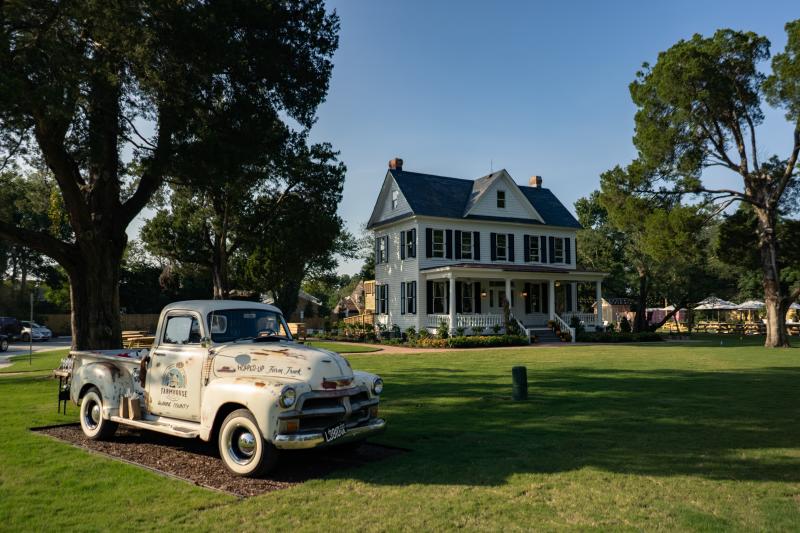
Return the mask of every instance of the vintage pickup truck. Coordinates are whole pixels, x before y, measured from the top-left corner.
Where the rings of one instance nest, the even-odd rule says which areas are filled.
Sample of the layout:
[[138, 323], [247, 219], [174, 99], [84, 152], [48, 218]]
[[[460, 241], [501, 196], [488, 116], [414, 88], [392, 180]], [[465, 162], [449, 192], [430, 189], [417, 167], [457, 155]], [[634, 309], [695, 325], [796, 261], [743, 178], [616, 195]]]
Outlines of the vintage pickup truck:
[[151, 349], [72, 351], [69, 398], [80, 406], [80, 421], [84, 434], [91, 439], [111, 439], [119, 424], [156, 431], [179, 437], [217, 440], [221, 458], [228, 469], [239, 476], [258, 476], [276, 465], [279, 451], [358, 442], [385, 429], [385, 421], [377, 416], [383, 381], [376, 375], [353, 370], [345, 358], [333, 352], [295, 343], [280, 310], [270, 305], [241, 301], [199, 301], [174, 302], [163, 309]]

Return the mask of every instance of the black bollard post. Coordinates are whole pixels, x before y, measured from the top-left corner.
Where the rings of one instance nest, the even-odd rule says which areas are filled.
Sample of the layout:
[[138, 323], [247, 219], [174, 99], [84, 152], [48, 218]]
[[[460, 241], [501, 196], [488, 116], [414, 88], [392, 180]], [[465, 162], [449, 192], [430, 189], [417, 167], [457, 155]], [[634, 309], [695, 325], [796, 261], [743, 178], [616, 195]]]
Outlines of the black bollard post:
[[527, 370], [525, 366], [516, 366], [512, 368], [512, 396], [514, 401], [523, 401], [528, 399], [528, 393]]

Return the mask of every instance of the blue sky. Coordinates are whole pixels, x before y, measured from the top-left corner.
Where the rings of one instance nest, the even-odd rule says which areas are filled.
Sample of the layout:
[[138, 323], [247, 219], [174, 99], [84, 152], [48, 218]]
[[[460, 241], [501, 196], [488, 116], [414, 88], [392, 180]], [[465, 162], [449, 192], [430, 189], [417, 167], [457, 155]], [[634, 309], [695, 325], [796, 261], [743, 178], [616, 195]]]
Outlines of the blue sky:
[[[631, 142], [634, 110], [627, 88], [643, 61], [655, 62], [658, 52], [695, 33], [708, 34], [721, 27], [754, 31], [771, 39], [773, 54], [785, 45], [784, 23], [800, 15], [796, 2], [551, 2], [371, 1], [340, 0], [327, 3], [341, 16], [340, 43], [327, 100], [319, 109], [311, 139], [332, 142], [348, 169], [340, 213], [354, 233], [368, 219], [390, 158], [401, 156], [408, 170], [472, 179], [505, 167], [518, 183], [527, 183], [529, 175], [542, 174], [545, 184], [571, 209], [574, 201], [598, 188], [600, 173], [635, 156]], [[791, 133], [780, 112], [770, 112], [760, 132], [759, 149], [766, 153], [787, 154]], [[340, 272], [353, 273], [361, 267], [359, 261], [341, 264]], [[738, 185], [737, 179], [717, 174], [711, 182]]]

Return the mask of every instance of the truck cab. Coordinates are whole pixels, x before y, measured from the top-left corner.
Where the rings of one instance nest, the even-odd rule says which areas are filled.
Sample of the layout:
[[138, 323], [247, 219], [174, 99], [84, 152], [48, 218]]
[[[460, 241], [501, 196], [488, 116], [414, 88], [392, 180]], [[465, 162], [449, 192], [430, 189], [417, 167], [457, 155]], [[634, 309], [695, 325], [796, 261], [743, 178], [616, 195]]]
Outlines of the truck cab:
[[162, 310], [151, 349], [126, 350], [78, 351], [71, 352], [70, 398], [80, 406], [80, 419], [84, 434], [93, 439], [111, 439], [119, 424], [156, 431], [182, 437], [218, 441], [221, 458], [228, 469], [237, 475], [257, 476], [276, 465], [281, 450], [337, 445], [362, 440], [384, 430], [386, 422], [377, 416], [383, 381], [376, 375], [353, 370], [347, 360], [339, 354], [295, 343], [281, 311], [271, 305], [241, 301], [200, 300], [172, 303]]

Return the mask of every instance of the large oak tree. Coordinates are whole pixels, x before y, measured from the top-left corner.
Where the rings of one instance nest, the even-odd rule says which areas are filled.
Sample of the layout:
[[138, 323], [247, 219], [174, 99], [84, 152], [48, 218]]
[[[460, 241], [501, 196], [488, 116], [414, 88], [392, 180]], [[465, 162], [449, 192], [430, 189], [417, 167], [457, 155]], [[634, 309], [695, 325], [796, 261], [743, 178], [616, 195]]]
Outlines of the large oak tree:
[[[800, 149], [800, 20], [786, 24], [788, 39], [785, 50], [772, 58], [772, 73], [766, 76], [759, 71], [759, 64], [770, 57], [769, 40], [750, 32], [719, 30], [711, 37], [696, 35], [689, 40], [681, 41], [660, 54], [654, 66], [645, 65], [630, 88], [633, 101], [638, 107], [634, 139], [641, 171], [627, 174], [628, 181], [624, 184], [630, 194], [704, 195], [707, 201], [724, 207], [734, 201], [750, 204], [757, 220], [756, 234], [768, 324], [765, 346], [788, 346], [784, 317], [790, 302], [800, 295], [800, 285], [788, 293], [780, 283], [780, 248], [776, 233], [776, 221], [781, 200], [790, 184], [797, 179], [797, 166]], [[757, 129], [764, 117], [762, 106], [765, 101], [772, 106], [783, 109], [791, 128], [791, 149], [782, 157], [764, 158], [764, 148], [757, 143]], [[704, 172], [712, 166], [735, 173], [741, 181], [741, 188], [721, 188], [709, 185]]]
[[171, 173], [187, 167], [196, 149], [197, 129], [208, 124], [208, 110], [216, 108], [223, 99], [232, 110], [247, 110], [227, 117], [244, 125], [284, 116], [307, 128], [313, 123], [315, 110], [327, 92], [332, 55], [338, 43], [338, 16], [326, 13], [322, 1], [243, 0], [233, 10], [227, 2], [188, 0], [183, 2], [145, 1], [37, 1], [0, 2], [0, 138], [3, 161], [24, 148], [45, 161], [57, 181], [74, 238], [65, 240], [0, 221], [0, 238], [38, 250], [56, 260], [68, 273], [71, 283], [73, 345], [77, 348], [111, 348], [120, 342], [118, 285], [121, 259], [126, 243], [126, 229]]

